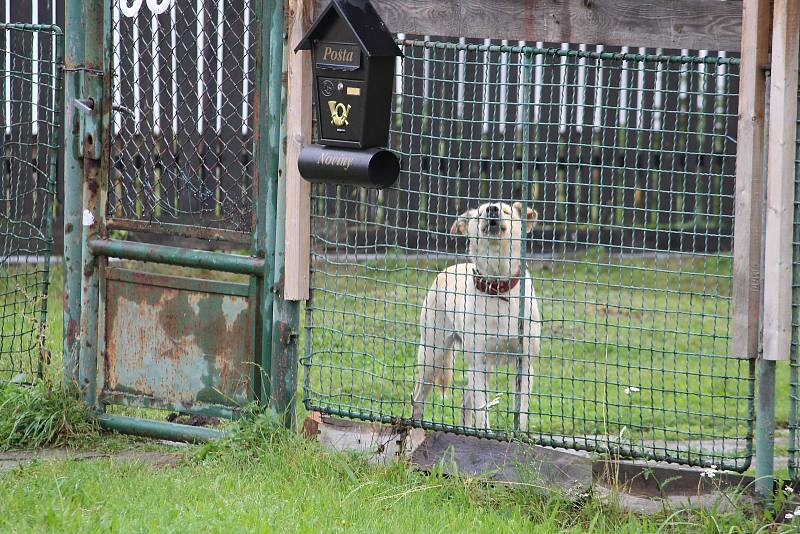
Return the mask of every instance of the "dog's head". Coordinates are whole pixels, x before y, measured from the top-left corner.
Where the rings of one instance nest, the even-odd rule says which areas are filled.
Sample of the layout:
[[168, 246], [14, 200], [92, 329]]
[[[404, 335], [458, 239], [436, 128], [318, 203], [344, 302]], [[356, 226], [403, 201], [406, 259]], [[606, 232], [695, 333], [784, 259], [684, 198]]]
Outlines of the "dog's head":
[[538, 215], [534, 209], [527, 208], [523, 217], [521, 203], [516, 202], [512, 205], [500, 202], [483, 204], [460, 215], [450, 229], [452, 235], [462, 235], [468, 237], [470, 256], [481, 272], [489, 276], [513, 276], [518, 266], [522, 240], [524, 236], [531, 232]]

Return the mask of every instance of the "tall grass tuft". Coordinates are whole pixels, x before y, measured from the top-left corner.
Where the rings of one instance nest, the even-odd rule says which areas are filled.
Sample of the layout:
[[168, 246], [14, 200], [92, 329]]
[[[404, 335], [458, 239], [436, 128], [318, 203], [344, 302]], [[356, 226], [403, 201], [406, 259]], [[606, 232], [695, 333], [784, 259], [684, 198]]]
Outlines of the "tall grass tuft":
[[46, 446], [63, 446], [79, 438], [94, 434], [97, 430], [97, 426], [90, 414], [88, 407], [73, 396], [65, 389], [43, 380], [30, 385], [12, 382], [0, 383], [0, 451], [12, 449], [28, 448], [38, 448]]

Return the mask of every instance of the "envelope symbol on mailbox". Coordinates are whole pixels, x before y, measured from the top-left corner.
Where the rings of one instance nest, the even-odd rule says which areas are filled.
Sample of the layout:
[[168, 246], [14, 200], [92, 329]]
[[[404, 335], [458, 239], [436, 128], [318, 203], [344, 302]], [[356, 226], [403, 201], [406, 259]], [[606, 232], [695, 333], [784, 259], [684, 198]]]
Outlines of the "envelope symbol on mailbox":
[[338, 103], [331, 99], [328, 104], [331, 114], [331, 123], [338, 127], [349, 125], [348, 116], [352, 105], [346, 105], [342, 103]]

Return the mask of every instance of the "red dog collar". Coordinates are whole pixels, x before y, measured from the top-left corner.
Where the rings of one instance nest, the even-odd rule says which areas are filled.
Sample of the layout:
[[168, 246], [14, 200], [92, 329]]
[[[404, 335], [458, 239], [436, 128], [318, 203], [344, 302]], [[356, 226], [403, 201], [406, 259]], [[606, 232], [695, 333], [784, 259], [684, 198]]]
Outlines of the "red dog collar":
[[519, 282], [519, 271], [514, 277], [507, 279], [486, 278], [479, 275], [477, 269], [473, 268], [473, 280], [477, 290], [488, 295], [497, 296], [504, 300], [509, 300], [502, 296], [501, 296], [514, 288]]

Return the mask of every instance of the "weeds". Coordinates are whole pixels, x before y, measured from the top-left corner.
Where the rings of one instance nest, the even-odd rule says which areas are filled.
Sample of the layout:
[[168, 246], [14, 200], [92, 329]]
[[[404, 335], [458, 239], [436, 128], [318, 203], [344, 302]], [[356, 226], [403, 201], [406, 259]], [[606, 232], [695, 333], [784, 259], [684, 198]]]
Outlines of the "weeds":
[[14, 382], [0, 383], [0, 450], [23, 448], [38, 448], [46, 446], [62, 446], [76, 439], [96, 433], [97, 427], [87, 406], [79, 401], [61, 386], [54, 386], [43, 379], [31, 385], [22, 385]]

